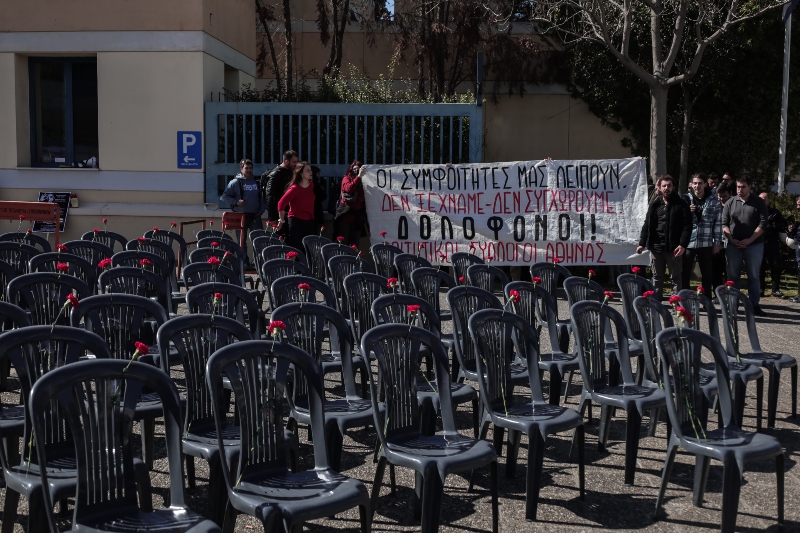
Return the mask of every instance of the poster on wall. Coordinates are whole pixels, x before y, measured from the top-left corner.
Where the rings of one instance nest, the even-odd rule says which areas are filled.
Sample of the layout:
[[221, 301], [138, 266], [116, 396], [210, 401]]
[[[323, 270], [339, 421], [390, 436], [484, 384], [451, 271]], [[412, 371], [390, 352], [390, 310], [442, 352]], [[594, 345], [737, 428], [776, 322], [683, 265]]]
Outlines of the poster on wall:
[[453, 165], [418, 165], [368, 166], [362, 177], [372, 244], [387, 242], [409, 253], [418, 254], [435, 264], [448, 265], [453, 252], [471, 252], [494, 265], [521, 265], [558, 259], [565, 265], [647, 264], [649, 255], [635, 253], [648, 204], [646, 162], [642, 157], [616, 160], [551, 160]]
[[[46, 202], [55, 203], [60, 207], [59, 231], [64, 232], [68, 213], [70, 205], [71, 192], [39, 192], [38, 198], [38, 202]], [[32, 231], [40, 233], [55, 233], [55, 224], [52, 222], [44, 222], [36, 221], [33, 226]]]

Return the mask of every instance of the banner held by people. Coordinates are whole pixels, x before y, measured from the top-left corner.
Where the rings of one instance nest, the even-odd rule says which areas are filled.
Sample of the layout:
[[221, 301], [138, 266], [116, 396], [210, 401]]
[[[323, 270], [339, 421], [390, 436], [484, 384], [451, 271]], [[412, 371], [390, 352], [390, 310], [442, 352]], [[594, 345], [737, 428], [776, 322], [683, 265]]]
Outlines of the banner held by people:
[[372, 244], [388, 242], [408, 253], [420, 254], [434, 264], [447, 264], [452, 253], [472, 251], [484, 260], [496, 265], [518, 265], [557, 260], [566, 265], [646, 264], [649, 254], [635, 254], [648, 203], [646, 163], [642, 157], [616, 160], [551, 160], [453, 165], [416, 165], [368, 166], [362, 177]]

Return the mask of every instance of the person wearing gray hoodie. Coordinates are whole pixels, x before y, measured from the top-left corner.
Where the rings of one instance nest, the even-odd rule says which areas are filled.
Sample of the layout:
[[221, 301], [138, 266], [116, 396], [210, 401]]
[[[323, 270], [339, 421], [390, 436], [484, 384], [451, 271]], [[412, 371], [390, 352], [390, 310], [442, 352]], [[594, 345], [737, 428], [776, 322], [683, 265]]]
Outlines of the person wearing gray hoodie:
[[[240, 171], [235, 178], [228, 183], [220, 199], [221, 203], [228, 204], [234, 212], [240, 212], [245, 214], [245, 232], [256, 229], [263, 229], [263, 222], [261, 216], [266, 209], [266, 204], [258, 182], [253, 177], [253, 162], [249, 159], [243, 159], [240, 163]], [[247, 254], [247, 233], [244, 240], [245, 254]], [[252, 264], [248, 257], [248, 266]], [[237, 230], [237, 239], [240, 234]]]

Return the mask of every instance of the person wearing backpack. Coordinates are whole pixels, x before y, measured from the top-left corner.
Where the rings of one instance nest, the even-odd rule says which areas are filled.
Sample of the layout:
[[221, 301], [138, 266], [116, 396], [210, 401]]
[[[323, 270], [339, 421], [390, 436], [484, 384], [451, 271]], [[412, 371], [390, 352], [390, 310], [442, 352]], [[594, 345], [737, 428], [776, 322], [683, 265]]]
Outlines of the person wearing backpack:
[[[245, 220], [244, 225], [246, 233], [244, 241], [244, 251], [247, 255], [247, 234], [250, 230], [263, 229], [263, 222], [261, 217], [266, 207], [260, 185], [253, 177], [253, 162], [249, 159], [243, 159], [240, 163], [240, 172], [227, 185], [220, 199], [221, 203], [229, 204], [233, 212], [240, 212], [245, 214]], [[252, 262], [247, 258], [248, 267], [252, 267]], [[237, 239], [240, 233], [237, 231]]]
[[[286, 150], [283, 155], [283, 161], [268, 173], [261, 176], [261, 185], [265, 198], [267, 217], [268, 222], [273, 226], [277, 226], [279, 220], [278, 203], [285, 192], [289, 184], [293, 177], [294, 171], [299, 159], [296, 151], [292, 150]], [[279, 234], [286, 235], [288, 228], [284, 228]]]

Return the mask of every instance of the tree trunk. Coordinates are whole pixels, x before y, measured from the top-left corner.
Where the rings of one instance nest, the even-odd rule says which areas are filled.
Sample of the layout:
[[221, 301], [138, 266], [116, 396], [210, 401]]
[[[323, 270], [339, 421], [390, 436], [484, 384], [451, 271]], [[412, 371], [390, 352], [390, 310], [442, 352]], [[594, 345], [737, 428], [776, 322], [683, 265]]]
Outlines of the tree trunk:
[[323, 74], [327, 75], [331, 75], [332, 70], [335, 60], [337, 51], [337, 47], [339, 43], [337, 38], [338, 28], [338, 22], [339, 4], [338, 0], [332, 0], [332, 24], [334, 32], [329, 59], [326, 65], [323, 69]]
[[691, 128], [691, 118], [694, 103], [685, 82], [682, 86], [684, 110], [683, 117], [684, 119], [681, 146], [680, 159], [679, 191], [682, 195], [688, 188], [688, 173], [689, 151]]
[[286, 60], [285, 70], [286, 88], [286, 94], [288, 98], [292, 98], [293, 88], [293, 78], [292, 67], [293, 63], [292, 52], [293, 47], [292, 38], [292, 30], [291, 7], [290, 9], [291, 0], [283, 0], [283, 8], [285, 32]]
[[650, 86], [651, 96], [650, 141], [650, 177], [655, 181], [656, 176], [667, 173], [667, 100], [668, 88], [656, 83]]
[[349, 17], [350, 11], [349, 7], [350, 3], [350, 0], [345, 0], [341, 14], [341, 22], [334, 39], [338, 41], [337, 51], [334, 62], [332, 66], [332, 74], [337, 77], [341, 69], [343, 49], [343, 38]]

